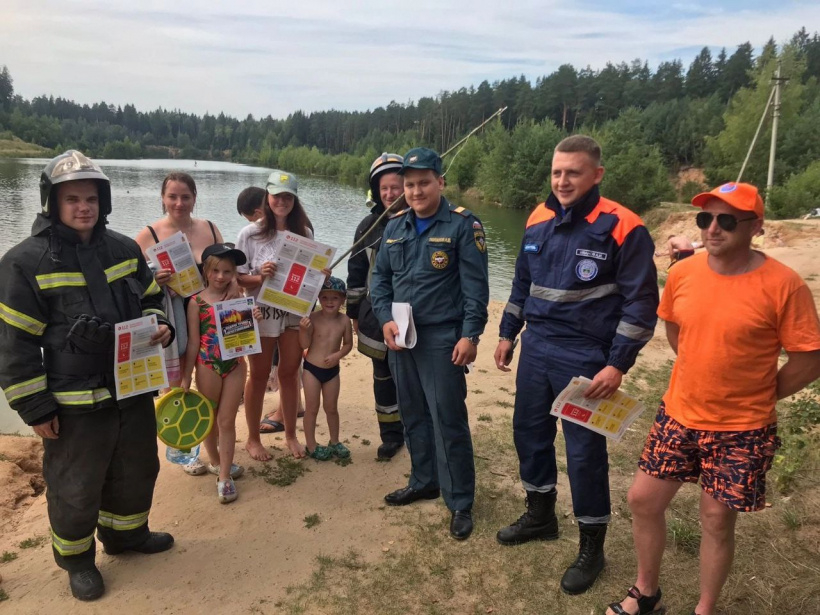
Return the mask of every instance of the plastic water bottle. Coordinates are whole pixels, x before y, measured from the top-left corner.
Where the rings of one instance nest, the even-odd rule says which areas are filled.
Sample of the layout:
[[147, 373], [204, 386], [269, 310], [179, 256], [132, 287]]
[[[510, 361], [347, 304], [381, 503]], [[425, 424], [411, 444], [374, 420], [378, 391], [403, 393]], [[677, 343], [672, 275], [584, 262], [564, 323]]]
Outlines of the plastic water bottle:
[[200, 445], [197, 445], [188, 451], [185, 451], [168, 446], [166, 448], [166, 459], [172, 463], [180, 465], [187, 465], [198, 458], [200, 447]]

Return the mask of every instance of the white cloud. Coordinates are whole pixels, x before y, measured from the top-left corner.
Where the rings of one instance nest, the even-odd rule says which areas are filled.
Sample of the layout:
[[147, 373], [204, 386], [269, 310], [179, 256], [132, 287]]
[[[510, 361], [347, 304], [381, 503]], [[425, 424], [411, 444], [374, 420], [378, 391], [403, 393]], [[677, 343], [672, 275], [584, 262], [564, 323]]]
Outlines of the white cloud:
[[162, 106], [187, 111], [282, 117], [295, 110], [363, 109], [436, 94], [440, 91], [522, 74], [532, 79], [550, 73], [563, 63], [596, 67], [640, 57], [654, 66], [659, 60], [679, 56], [678, 49], [725, 46], [730, 51], [746, 40], [759, 47], [773, 34], [778, 41], [787, 40], [799, 27], [820, 23], [820, 4], [788, 2], [763, 10], [722, 8], [721, 3], [682, 2], [653, 13], [635, 6], [592, 8], [590, 3], [560, 3], [555, 0], [504, 2], [454, 0], [446, 4], [424, 0], [408, 3], [388, 3], [364, 0], [355, 4], [322, 0], [295, 2], [215, 2], [183, 0], [173, 3], [151, 1], [135, 4], [78, 0], [68, 3], [53, 1], [0, 0], [1, 64], [8, 64], [18, 93], [28, 98], [45, 93], [84, 102], [135, 103], [142, 111]]

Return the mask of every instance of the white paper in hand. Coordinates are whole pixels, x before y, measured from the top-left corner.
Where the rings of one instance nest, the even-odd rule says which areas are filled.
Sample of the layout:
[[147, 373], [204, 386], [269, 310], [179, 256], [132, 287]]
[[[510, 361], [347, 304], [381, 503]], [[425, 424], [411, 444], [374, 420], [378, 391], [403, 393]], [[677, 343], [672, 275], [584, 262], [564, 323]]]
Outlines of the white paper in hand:
[[392, 303], [392, 316], [399, 329], [398, 335], [394, 339], [395, 344], [402, 348], [412, 349], [416, 344], [416, 332], [412, 314], [412, 306], [408, 303]]

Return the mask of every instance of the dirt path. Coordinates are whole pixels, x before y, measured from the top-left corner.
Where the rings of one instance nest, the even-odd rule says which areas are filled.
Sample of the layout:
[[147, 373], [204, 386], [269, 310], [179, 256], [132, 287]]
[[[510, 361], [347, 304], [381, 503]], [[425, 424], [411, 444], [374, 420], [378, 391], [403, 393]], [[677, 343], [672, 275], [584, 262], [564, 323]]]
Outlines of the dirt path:
[[[340, 557], [353, 547], [367, 561], [377, 561], [387, 550], [402, 550], [405, 534], [395, 522], [395, 510], [383, 507], [382, 495], [406, 484], [409, 461], [405, 450], [389, 463], [375, 462], [378, 433], [373, 407], [369, 360], [354, 352], [342, 368], [341, 430], [353, 453], [353, 463], [345, 467], [332, 463], [302, 462], [310, 470], [288, 487], [277, 487], [248, 474], [237, 482], [240, 499], [227, 507], [217, 503], [213, 476], [189, 477], [163, 459], [151, 517], [151, 528], [173, 532], [177, 542], [169, 553], [152, 556], [131, 555], [112, 557], [98, 551], [98, 564], [106, 580], [108, 591], [100, 601], [86, 605], [71, 598], [65, 573], [54, 566], [48, 541], [32, 548], [19, 548], [22, 540], [48, 536], [48, 522], [37, 462], [39, 443], [32, 438], [0, 438], [0, 479], [6, 490], [0, 501], [0, 552], [15, 553], [16, 559], [0, 565], [2, 588], [10, 597], [0, 608], [11, 613], [201, 613], [276, 612], [275, 604], [287, 596], [287, 586], [307, 582], [315, 568], [317, 555]], [[495, 370], [491, 357], [503, 304], [495, 303], [476, 365], [477, 371], [468, 378], [468, 403], [473, 424], [484, 414], [496, 417], [511, 416], [515, 376]], [[820, 234], [815, 224], [809, 233], [799, 233], [792, 245], [767, 251], [808, 278], [816, 297], [820, 292], [816, 260]], [[654, 366], [672, 357], [659, 328], [655, 339], [646, 347], [639, 364]], [[251, 461], [242, 447], [247, 431], [241, 415], [238, 421], [237, 462], [261, 470], [261, 464]], [[281, 434], [262, 438], [267, 445], [282, 447]], [[305, 528], [305, 516], [318, 514], [320, 523], [311, 529]], [[430, 503], [430, 515], [446, 514], [440, 508]], [[277, 396], [269, 394], [266, 403], [272, 407]], [[320, 419], [322, 437], [326, 437], [324, 421]], [[613, 489], [620, 488], [620, 481], [613, 481]]]

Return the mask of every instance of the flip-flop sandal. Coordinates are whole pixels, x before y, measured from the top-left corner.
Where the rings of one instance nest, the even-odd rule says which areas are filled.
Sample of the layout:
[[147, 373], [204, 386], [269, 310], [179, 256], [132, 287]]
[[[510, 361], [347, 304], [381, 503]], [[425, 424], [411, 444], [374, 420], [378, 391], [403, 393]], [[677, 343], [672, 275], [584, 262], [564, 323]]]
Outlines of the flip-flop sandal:
[[283, 432], [285, 429], [284, 424], [278, 421], [266, 417], [260, 422], [260, 426], [259, 430], [260, 434], [267, 434]]

